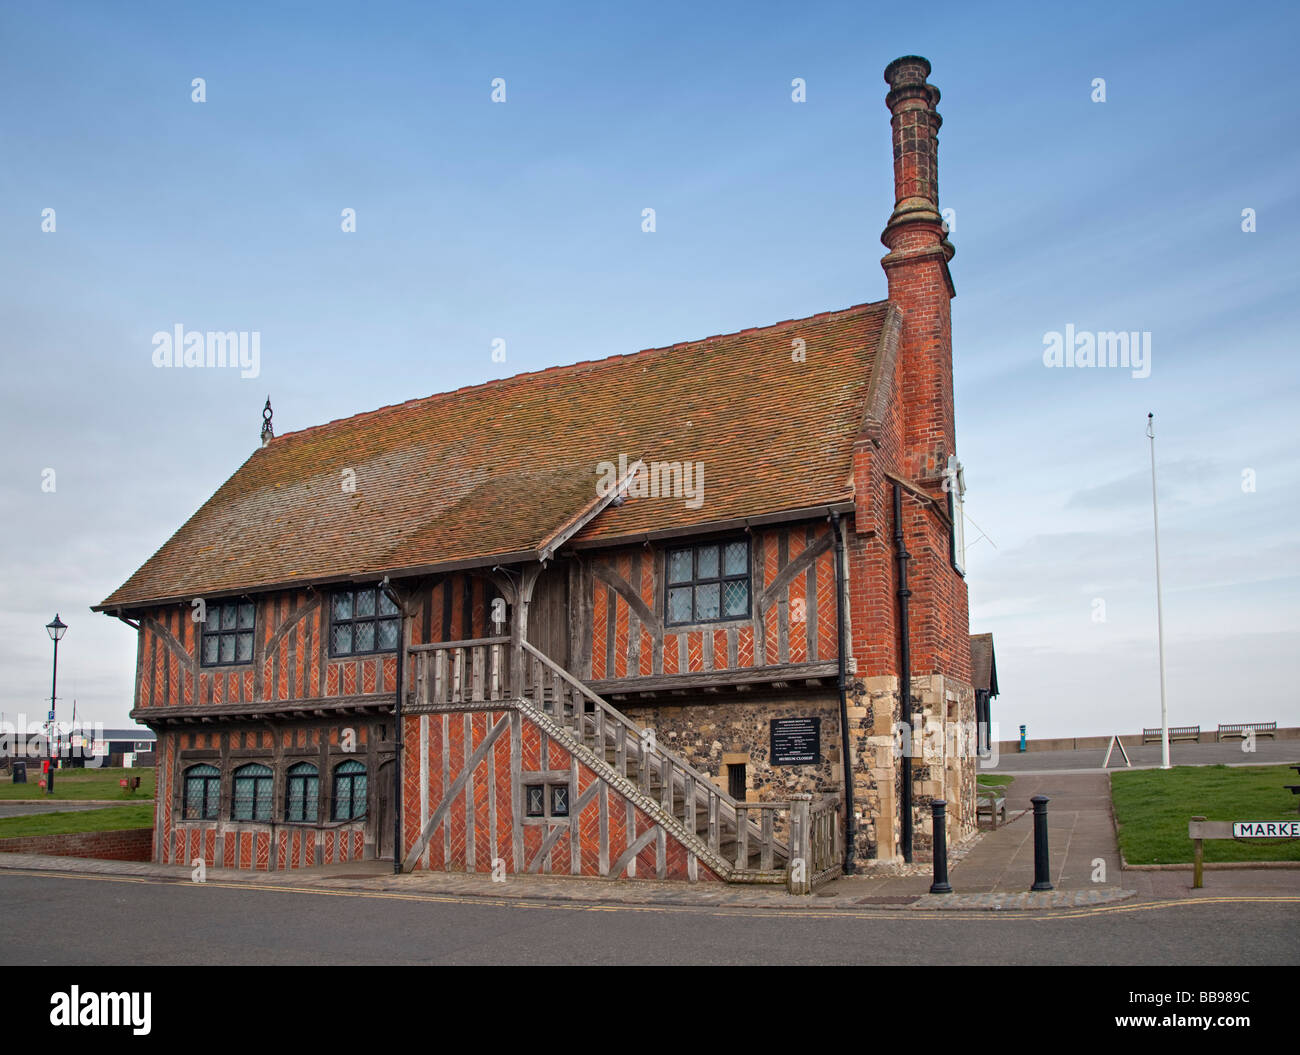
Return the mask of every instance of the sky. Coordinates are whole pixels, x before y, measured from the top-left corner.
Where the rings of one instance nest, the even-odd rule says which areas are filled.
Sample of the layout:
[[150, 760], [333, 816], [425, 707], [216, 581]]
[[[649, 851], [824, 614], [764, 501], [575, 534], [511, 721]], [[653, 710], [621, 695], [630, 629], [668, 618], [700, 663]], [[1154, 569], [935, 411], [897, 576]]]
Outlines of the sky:
[[[0, 8], [0, 711], [39, 717], [49, 704], [51, 645], [43, 627], [57, 611], [69, 626], [59, 653], [59, 716], [126, 725], [136, 663], [134, 631], [91, 609], [146, 560], [255, 449], [268, 393], [279, 433], [495, 377], [688, 340], [885, 298], [879, 236], [894, 201], [883, 68], [900, 54], [926, 55], [940, 91], [939, 206], [950, 209], [957, 445], [965, 470], [971, 631], [994, 632], [1000, 692], [993, 711], [1002, 737], [1124, 734], [1161, 721], [1147, 412], [1155, 413], [1168, 704], [1171, 724], [1300, 720], [1297, 684], [1298, 306], [1294, 219], [1300, 211], [1300, 71], [1295, 7], [1281, 4], [786, 4], [49, 4]], [[260, 333], [258, 373], [155, 368], [152, 335], [175, 328]], [[1150, 370], [1045, 366], [1045, 338], [1066, 329], [1150, 334]]]

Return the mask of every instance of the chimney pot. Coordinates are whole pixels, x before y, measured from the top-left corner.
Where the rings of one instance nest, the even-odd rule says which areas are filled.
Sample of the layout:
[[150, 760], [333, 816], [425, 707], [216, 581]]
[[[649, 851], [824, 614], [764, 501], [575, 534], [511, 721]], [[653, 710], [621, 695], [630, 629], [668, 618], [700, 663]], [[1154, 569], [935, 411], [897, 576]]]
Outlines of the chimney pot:
[[891, 113], [895, 186], [895, 206], [881, 240], [891, 250], [890, 257], [898, 259], [929, 248], [942, 253], [950, 260], [955, 250], [946, 238], [938, 204], [937, 173], [937, 136], [942, 120], [936, 109], [940, 96], [939, 90], [926, 81], [932, 69], [929, 61], [920, 56], [904, 56], [893, 61], [885, 68], [884, 77], [890, 88], [885, 101]]
[[936, 108], [941, 93], [928, 82], [931, 64], [920, 56], [905, 56], [890, 63], [883, 74], [890, 89], [885, 100], [891, 114], [895, 191], [895, 207], [880, 238], [889, 251], [881, 261], [887, 275], [889, 300], [898, 307], [902, 316], [898, 368], [912, 394], [904, 401], [901, 469], [913, 480], [932, 483], [937, 481], [955, 448], [953, 403], [950, 300], [955, 292], [947, 264], [954, 254], [940, 213], [937, 184], [937, 133], [942, 122]]

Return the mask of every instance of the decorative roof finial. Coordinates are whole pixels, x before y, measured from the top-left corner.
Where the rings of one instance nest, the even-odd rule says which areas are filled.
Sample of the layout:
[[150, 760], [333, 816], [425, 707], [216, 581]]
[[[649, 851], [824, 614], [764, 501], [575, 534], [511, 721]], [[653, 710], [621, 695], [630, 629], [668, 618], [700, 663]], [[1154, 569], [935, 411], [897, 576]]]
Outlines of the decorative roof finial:
[[262, 412], [263, 420], [261, 431], [261, 442], [264, 448], [274, 436], [274, 432], [272, 424], [272, 417], [273, 413], [269, 396], [269, 394]]

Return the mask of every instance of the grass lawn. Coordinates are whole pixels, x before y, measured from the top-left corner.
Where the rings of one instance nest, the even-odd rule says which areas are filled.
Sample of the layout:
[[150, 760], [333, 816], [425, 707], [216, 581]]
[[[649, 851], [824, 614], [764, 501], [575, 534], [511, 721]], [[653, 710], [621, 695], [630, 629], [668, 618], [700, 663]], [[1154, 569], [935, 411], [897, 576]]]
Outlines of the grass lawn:
[[985, 773], [977, 774], [977, 781], [980, 786], [988, 787], [991, 786], [1006, 786], [1010, 784], [1014, 781], [1014, 777], [1007, 774]]
[[[42, 799], [52, 801], [98, 799], [102, 800], [151, 801], [154, 795], [155, 773], [154, 768], [107, 768], [63, 769], [55, 772], [55, 794], [47, 796], [38, 783], [42, 778], [40, 760], [32, 760], [27, 764], [27, 784], [14, 784], [10, 773], [0, 774], [0, 800], [29, 799]], [[117, 783], [124, 777], [138, 777], [142, 780], [139, 789], [129, 795]]]
[[[1111, 777], [1112, 799], [1119, 830], [1119, 846], [1130, 864], [1191, 863], [1193, 845], [1186, 832], [1191, 816], [1203, 816], [1212, 821], [1295, 820], [1299, 798], [1282, 785], [1300, 783], [1297, 773], [1287, 765], [1238, 767], [1216, 766], [1112, 772]], [[1203, 844], [1206, 862], [1251, 861], [1300, 861], [1300, 840], [1264, 841], [1205, 840]]]
[[153, 805], [151, 801], [135, 804], [66, 812], [57, 812], [10, 818], [0, 818], [0, 838], [27, 836], [36, 836], [153, 827]]

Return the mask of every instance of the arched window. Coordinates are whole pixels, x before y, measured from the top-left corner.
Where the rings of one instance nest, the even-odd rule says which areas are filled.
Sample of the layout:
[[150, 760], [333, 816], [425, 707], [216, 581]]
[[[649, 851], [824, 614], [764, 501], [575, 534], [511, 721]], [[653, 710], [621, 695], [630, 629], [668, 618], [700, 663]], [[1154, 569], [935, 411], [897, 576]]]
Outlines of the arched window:
[[318, 821], [318, 788], [319, 782], [317, 766], [303, 761], [292, 766], [287, 771], [286, 804], [286, 821], [313, 822]]
[[367, 786], [366, 767], [353, 759], [342, 763], [334, 769], [333, 820], [353, 820], [363, 818], [366, 812]]
[[265, 765], [249, 763], [234, 770], [234, 784], [232, 818], [236, 820], [268, 821], [271, 820], [273, 771]]
[[220, 772], [216, 767], [206, 764], [199, 764], [187, 768], [184, 773], [183, 819], [217, 819], [219, 815], [220, 785]]

